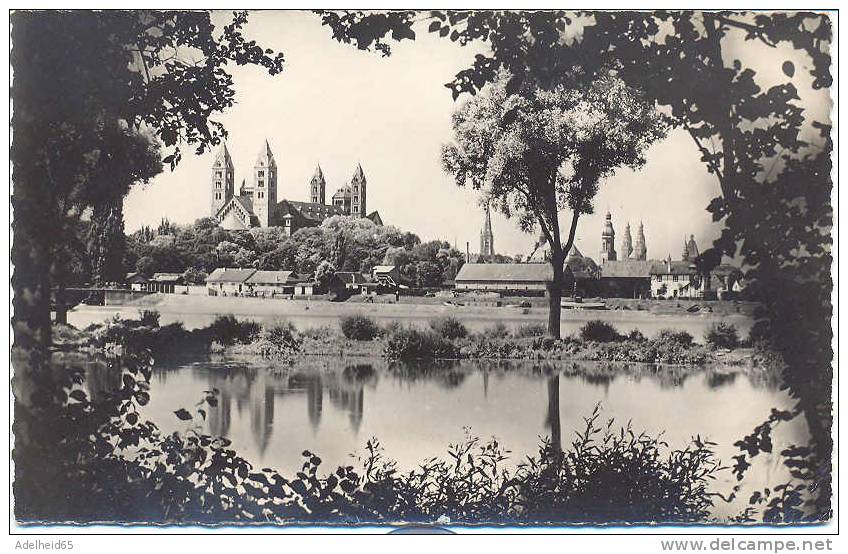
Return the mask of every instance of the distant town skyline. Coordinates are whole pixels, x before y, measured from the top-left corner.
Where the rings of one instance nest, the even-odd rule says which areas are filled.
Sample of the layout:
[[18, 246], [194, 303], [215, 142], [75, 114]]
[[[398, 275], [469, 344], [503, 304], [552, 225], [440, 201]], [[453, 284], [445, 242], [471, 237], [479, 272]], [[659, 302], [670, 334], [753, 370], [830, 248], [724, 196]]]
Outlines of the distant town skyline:
[[[230, 132], [227, 144], [234, 162], [236, 187], [251, 176], [257, 154], [267, 138], [279, 168], [278, 198], [308, 202], [308, 184], [319, 162], [324, 173], [329, 194], [347, 183], [360, 163], [369, 183], [369, 210], [379, 210], [385, 224], [416, 233], [423, 240], [444, 239], [464, 252], [468, 242], [472, 253], [478, 251], [485, 214], [474, 191], [458, 187], [440, 166], [440, 145], [452, 140], [451, 115], [463, 98], [454, 103], [444, 84], [471, 62], [483, 45], [460, 46], [420, 30], [414, 42], [392, 43], [393, 54], [387, 58], [335, 42], [315, 14], [293, 11], [251, 12], [245, 35], [286, 55], [286, 66], [280, 75], [271, 77], [258, 68], [231, 67], [236, 93], [236, 105], [216, 118]], [[628, 221], [632, 228], [643, 222], [649, 258], [680, 257], [684, 240], [692, 234], [704, 249], [720, 234], [722, 224], [713, 222], [705, 206], [720, 192], [715, 176], [709, 175], [689, 135], [683, 130], [673, 130], [665, 140], [650, 147], [642, 170], [621, 169], [603, 183], [594, 203], [595, 213], [581, 216], [575, 243], [585, 256], [599, 258], [604, 214], [610, 210], [616, 234], [616, 249]], [[168, 169], [145, 186], [134, 187], [125, 204], [126, 232], [157, 223], [163, 217], [182, 225], [207, 216], [213, 151], [197, 157], [186, 147], [182, 163], [172, 172]], [[538, 236], [519, 232], [515, 223], [492, 211], [492, 228], [496, 253], [528, 256]], [[775, 60], [757, 73], [763, 88], [788, 80], [779, 70], [787, 53], [745, 45], [746, 53]], [[810, 99], [804, 97], [803, 71], [793, 80], [809, 111]], [[216, 16], [225, 22], [228, 12]], [[830, 109], [823, 99], [821, 109]]]

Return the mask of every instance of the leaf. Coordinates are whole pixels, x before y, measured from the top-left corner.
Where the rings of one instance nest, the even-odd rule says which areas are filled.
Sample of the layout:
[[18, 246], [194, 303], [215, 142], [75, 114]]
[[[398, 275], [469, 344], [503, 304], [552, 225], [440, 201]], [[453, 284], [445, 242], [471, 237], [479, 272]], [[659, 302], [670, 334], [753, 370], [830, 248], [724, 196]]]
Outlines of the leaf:
[[186, 410], [182, 408], [173, 412], [180, 420], [188, 420], [192, 419], [192, 415]]
[[795, 70], [794, 64], [790, 60], [786, 60], [782, 65], [782, 70], [788, 77], [793, 78]]
[[142, 406], [146, 405], [149, 402], [150, 398], [149, 393], [141, 391], [143, 392], [139, 392], [135, 395], [138, 403]]
[[428, 32], [434, 32], [438, 31], [441, 27], [441, 25], [439, 21], [432, 21], [428, 28]]
[[138, 420], [138, 416], [136, 413], [132, 412], [126, 415], [128, 416], [126, 417], [127, 421], [130, 425], [134, 425], [136, 424]]

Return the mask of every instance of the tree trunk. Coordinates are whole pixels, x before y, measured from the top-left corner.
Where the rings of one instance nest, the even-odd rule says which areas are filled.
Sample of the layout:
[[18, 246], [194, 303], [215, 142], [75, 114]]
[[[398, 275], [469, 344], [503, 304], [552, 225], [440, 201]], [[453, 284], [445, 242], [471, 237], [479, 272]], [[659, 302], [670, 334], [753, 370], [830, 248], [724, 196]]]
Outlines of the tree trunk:
[[547, 330], [549, 336], [556, 339], [561, 339], [561, 308], [562, 286], [564, 272], [563, 268], [564, 258], [562, 252], [551, 253], [551, 263], [553, 271], [553, 278], [551, 282], [546, 285], [549, 307], [548, 327]]

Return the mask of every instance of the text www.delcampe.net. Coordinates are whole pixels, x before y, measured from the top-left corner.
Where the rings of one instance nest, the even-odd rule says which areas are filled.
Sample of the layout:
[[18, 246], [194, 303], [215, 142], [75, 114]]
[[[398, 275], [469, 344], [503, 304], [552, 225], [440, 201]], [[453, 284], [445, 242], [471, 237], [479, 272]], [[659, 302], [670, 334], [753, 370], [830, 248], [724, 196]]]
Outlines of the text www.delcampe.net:
[[697, 539], [679, 540], [660, 540], [662, 550], [671, 552], [680, 551], [745, 551], [777, 553], [791, 551], [803, 551], [812, 552], [833, 550], [833, 539], [804, 540], [786, 539], [745, 539], [733, 538], [721, 539], [717, 538], [710, 540]]

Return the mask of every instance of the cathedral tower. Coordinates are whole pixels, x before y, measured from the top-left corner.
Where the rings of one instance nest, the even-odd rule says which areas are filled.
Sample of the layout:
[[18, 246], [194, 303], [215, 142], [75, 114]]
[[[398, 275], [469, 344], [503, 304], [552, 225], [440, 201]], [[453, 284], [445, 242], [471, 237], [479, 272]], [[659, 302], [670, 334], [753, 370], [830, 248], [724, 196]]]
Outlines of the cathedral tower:
[[493, 235], [491, 222], [490, 209], [488, 204], [485, 209], [485, 216], [483, 230], [482, 228], [480, 239], [480, 255], [484, 257], [489, 257], [494, 256]]
[[319, 164], [310, 182], [310, 201], [313, 203], [325, 204], [326, 182], [322, 171]]
[[628, 259], [634, 251], [633, 246], [629, 223], [629, 221], [626, 225], [624, 233], [621, 244], [621, 249], [622, 259]]
[[350, 184], [352, 197], [351, 202], [350, 215], [357, 217], [364, 217], [367, 215], [366, 206], [366, 179], [360, 163], [357, 167]]
[[277, 201], [277, 166], [267, 140], [266, 139], [257, 158], [254, 168], [254, 184], [252, 191], [253, 212], [258, 217], [260, 227], [267, 227], [273, 222], [274, 212]]
[[643, 224], [644, 223], [640, 222], [635, 243], [633, 255], [634, 259], [643, 261], [647, 259], [647, 250]]
[[602, 234], [602, 246], [600, 256], [601, 261], [615, 261], [617, 257], [614, 245], [615, 234], [611, 220], [611, 213], [608, 211], [605, 218], [604, 228]]
[[232, 197], [234, 193], [234, 168], [233, 163], [225, 142], [222, 142], [213, 162], [212, 173], [211, 217], [216, 217], [217, 213]]

